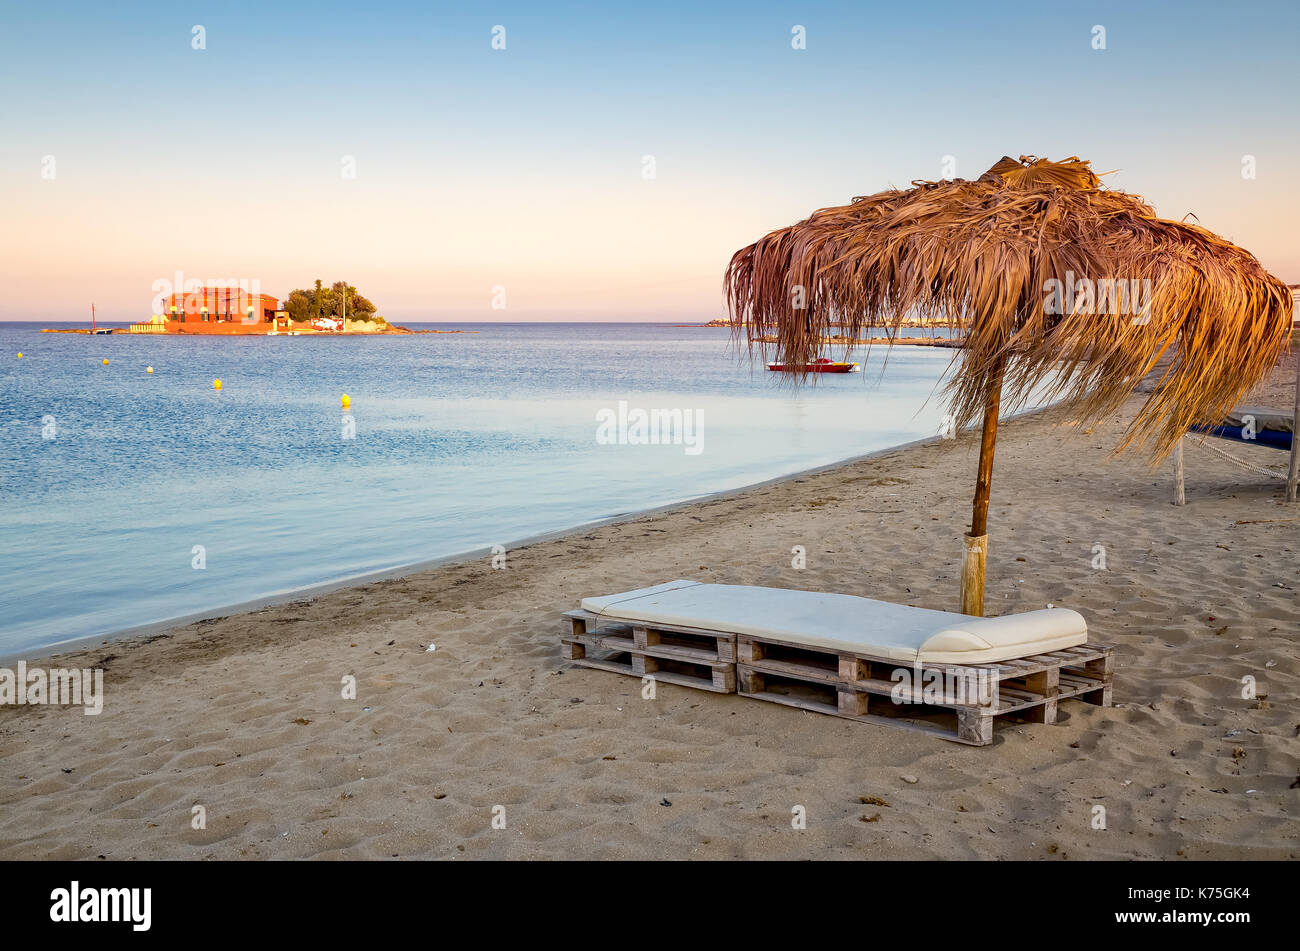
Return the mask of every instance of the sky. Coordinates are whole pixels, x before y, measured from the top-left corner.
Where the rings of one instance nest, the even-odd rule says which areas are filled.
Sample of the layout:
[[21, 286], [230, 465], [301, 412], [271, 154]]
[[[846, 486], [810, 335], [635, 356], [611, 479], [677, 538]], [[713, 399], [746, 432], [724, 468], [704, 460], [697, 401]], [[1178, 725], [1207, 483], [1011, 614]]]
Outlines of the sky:
[[[1089, 158], [1108, 186], [1142, 194], [1163, 217], [1193, 219], [1253, 252], [1278, 278], [1300, 284], [1300, 133], [1295, 58], [1300, 39], [1300, 4], [1293, 2], [782, 2], [633, 4], [372, 2], [32, 3], [0, 0], [0, 320], [86, 321], [92, 301], [104, 321], [148, 319], [159, 280], [235, 277], [279, 298], [316, 280], [348, 280], [392, 321], [705, 320], [723, 316], [722, 273], [733, 251], [820, 208], [920, 179], [978, 176], [1003, 155]], [[504, 27], [504, 49], [492, 48], [496, 27]]]

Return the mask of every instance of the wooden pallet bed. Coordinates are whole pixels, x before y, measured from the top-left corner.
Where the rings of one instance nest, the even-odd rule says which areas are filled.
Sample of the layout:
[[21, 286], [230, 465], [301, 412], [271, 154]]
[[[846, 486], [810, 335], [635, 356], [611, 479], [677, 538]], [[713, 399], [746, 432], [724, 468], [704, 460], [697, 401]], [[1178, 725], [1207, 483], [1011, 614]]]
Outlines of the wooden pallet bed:
[[[695, 583], [680, 580], [653, 587], [584, 601], [581, 609], [565, 612], [562, 657], [580, 665], [717, 692], [730, 693], [840, 717], [920, 731], [970, 745], [989, 745], [997, 718], [1054, 724], [1061, 700], [1076, 699], [1103, 706], [1111, 705], [1113, 647], [1087, 643], [1083, 617], [1059, 608], [987, 620], [840, 595]], [[735, 624], [733, 632], [714, 629]]]

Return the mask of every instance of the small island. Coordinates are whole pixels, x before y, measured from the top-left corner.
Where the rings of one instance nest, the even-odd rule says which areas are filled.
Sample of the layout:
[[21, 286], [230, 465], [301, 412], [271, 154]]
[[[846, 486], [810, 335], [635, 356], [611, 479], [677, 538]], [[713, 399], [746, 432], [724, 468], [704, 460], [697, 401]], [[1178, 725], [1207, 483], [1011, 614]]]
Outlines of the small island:
[[706, 323], [674, 324], [670, 326], [678, 328], [705, 328], [728, 327], [734, 326], [733, 321], [727, 318], [718, 318], [710, 320]]
[[310, 290], [295, 289], [290, 292], [282, 309], [277, 298], [249, 290], [246, 286], [208, 286], [170, 295], [165, 301], [163, 314], [153, 314], [149, 321], [131, 324], [125, 331], [132, 334], [246, 335], [383, 334], [410, 334], [409, 329], [392, 325], [376, 312], [376, 307], [353, 286], [341, 280], [326, 286], [319, 278]]
[[54, 333], [108, 333], [225, 336], [241, 335], [292, 336], [325, 334], [370, 335], [403, 335], [477, 332], [468, 330], [415, 330], [392, 324], [376, 312], [376, 306], [352, 285], [340, 280], [326, 286], [319, 278], [311, 289], [292, 289], [281, 308], [279, 299], [248, 287], [248, 283], [206, 285], [161, 298], [161, 313], [121, 329], [50, 328], [43, 331]]

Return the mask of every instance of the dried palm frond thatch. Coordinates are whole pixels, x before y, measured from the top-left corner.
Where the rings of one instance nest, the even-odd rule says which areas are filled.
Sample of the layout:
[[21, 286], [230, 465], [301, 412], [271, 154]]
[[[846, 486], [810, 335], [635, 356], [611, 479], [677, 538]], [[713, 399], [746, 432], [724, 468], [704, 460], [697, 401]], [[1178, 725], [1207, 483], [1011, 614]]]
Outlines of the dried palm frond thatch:
[[1074, 157], [1058, 162], [1022, 156], [1019, 162], [1006, 156], [976, 181], [915, 182], [912, 189], [887, 191], [815, 212], [806, 220], [771, 233], [733, 255], [724, 283], [736, 333], [753, 347], [775, 336], [777, 360], [796, 369], [821, 355], [824, 337], [835, 331], [855, 340], [872, 327], [885, 327], [888, 339], [908, 317], [949, 318], [967, 341], [949, 386], [956, 426], [964, 427], [979, 418], [999, 382], [1007, 410], [1024, 404], [1038, 384], [1050, 399], [1067, 398], [1078, 421], [1092, 423], [1118, 408], [1165, 352], [1175, 355], [1163, 380], [1142, 406], [1120, 446], [1149, 444], [1160, 460], [1194, 422], [1220, 419], [1274, 364], [1291, 325], [1292, 295], [1248, 252], [1196, 225], [1162, 219], [1138, 196], [1103, 188], [1087, 162]]
[[1288, 286], [1266, 272], [1251, 254], [1198, 226], [1158, 218], [1141, 197], [1103, 188], [1087, 162], [1074, 157], [1058, 162], [1023, 156], [1017, 161], [1005, 156], [976, 181], [915, 182], [910, 190], [890, 190], [815, 212], [806, 220], [769, 234], [733, 255], [724, 281], [735, 332], [753, 348], [774, 337], [777, 359], [799, 379], [837, 329], [852, 342], [883, 326], [887, 345], [906, 319], [948, 319], [966, 339], [948, 387], [955, 427], [963, 428], [983, 415], [983, 434], [962, 582], [962, 612], [982, 615], [987, 514], [1000, 403], [1013, 410], [1034, 396], [1066, 400], [1077, 422], [1092, 423], [1116, 410], [1167, 353], [1167, 368], [1135, 417], [1118, 448], [1150, 444], [1157, 460], [1170, 453], [1193, 423], [1220, 420], [1246, 391], [1269, 371], [1288, 337], [1293, 306]]

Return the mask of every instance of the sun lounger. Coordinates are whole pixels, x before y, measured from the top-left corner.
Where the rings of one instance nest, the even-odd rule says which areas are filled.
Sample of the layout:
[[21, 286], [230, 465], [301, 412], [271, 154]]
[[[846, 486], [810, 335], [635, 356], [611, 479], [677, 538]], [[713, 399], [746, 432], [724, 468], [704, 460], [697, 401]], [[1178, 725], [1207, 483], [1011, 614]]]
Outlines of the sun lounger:
[[1294, 418], [1293, 414], [1279, 409], [1248, 407], [1239, 407], [1228, 414], [1225, 420], [1216, 426], [1207, 424], [1192, 426], [1191, 431], [1220, 438], [1276, 448], [1289, 451], [1292, 447]]
[[[1076, 611], [1053, 608], [994, 618], [980, 618], [839, 594], [679, 580], [641, 589], [582, 600], [580, 610], [568, 612], [570, 627], [563, 639], [566, 657], [580, 664], [728, 693], [739, 679], [740, 694], [862, 720], [898, 721], [900, 700], [915, 714], [921, 704], [957, 714], [957, 730], [937, 730], [950, 738], [979, 744], [991, 742], [991, 717], [1018, 712], [1040, 722], [1054, 722], [1057, 700], [1072, 696], [1109, 704], [1112, 648], [1087, 645], [1087, 623]], [[787, 681], [833, 690], [831, 699], [806, 698], [776, 686]], [[978, 679], [997, 688], [976, 696], [960, 688]], [[939, 690], [922, 690], [926, 677], [941, 685]]]

